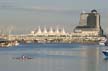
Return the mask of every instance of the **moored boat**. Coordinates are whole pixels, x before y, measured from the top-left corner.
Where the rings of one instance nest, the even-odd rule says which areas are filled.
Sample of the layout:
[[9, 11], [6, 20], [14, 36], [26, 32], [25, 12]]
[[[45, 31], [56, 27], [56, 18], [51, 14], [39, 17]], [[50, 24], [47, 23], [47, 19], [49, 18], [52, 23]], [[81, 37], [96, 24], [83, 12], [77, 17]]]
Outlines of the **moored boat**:
[[99, 42], [99, 45], [101, 45], [105, 46], [105, 42]]
[[7, 47], [14, 46], [18, 46], [19, 44], [19, 42], [17, 41], [12, 41], [6, 40], [8, 41], [1, 41], [0, 43], [0, 47]]
[[102, 53], [106, 56], [104, 57], [108, 57], [108, 49], [103, 50]]
[[106, 46], [107, 44], [107, 39], [106, 38], [102, 40], [99, 42], [99, 46], [100, 45]]

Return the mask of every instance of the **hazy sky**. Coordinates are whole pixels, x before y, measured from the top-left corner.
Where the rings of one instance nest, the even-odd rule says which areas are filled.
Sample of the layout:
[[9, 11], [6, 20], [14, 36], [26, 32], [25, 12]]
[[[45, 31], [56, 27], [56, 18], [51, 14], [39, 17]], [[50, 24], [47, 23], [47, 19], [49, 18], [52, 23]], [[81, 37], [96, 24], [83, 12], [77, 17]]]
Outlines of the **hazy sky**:
[[9, 29], [12, 29], [12, 32], [17, 33], [28, 33], [33, 29], [39, 27], [37, 26], [41, 26], [42, 29], [45, 25], [48, 29], [51, 25], [54, 28], [58, 27], [57, 26], [62, 28], [63, 26], [66, 30], [67, 31], [72, 32], [73, 28], [77, 25], [79, 24], [79, 17], [82, 10], [84, 10], [88, 12], [93, 9], [97, 9], [98, 11], [101, 15], [101, 24], [104, 29], [105, 32], [108, 32], [107, 30], [108, 24], [107, 26], [108, 20], [107, 22], [108, 16], [108, 0], [0, 0], [0, 28], [3, 33], [5, 31], [6, 33], [9, 32]]

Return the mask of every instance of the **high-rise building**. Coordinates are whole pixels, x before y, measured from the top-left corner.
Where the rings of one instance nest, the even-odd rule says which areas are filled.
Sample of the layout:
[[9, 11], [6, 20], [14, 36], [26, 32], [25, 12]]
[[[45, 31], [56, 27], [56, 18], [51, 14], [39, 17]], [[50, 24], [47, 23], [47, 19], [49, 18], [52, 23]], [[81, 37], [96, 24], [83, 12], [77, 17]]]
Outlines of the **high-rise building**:
[[[102, 36], [103, 35], [103, 31], [100, 25], [100, 15], [96, 10], [92, 10], [90, 13], [82, 12], [80, 15], [80, 21], [78, 26], [76, 26], [75, 30], [74, 28], [74, 33], [83, 33], [83, 36]], [[85, 33], [87, 34], [84, 34]]]

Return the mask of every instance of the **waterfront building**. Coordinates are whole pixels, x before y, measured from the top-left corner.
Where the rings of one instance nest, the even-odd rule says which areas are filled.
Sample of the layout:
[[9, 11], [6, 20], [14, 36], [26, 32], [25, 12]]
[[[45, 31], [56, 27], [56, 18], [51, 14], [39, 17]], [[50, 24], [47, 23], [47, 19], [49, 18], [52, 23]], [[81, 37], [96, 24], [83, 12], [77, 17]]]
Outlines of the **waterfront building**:
[[[68, 33], [70, 32], [65, 32], [65, 30], [63, 27], [62, 29], [58, 27], [57, 26], [55, 30], [54, 27], [47, 28], [47, 26], [43, 28], [40, 27], [40, 26], [37, 28], [33, 30], [32, 30], [30, 34], [23, 35], [19, 35], [13, 36], [15, 35], [9, 36], [12, 40], [16, 40], [20, 41], [24, 40], [25, 41], [42, 42], [58, 42], [56, 43], [61, 42], [70, 43], [74, 42], [83, 43], [92, 43], [96, 42], [96, 43], [106, 38], [103, 35], [103, 29], [101, 28], [100, 21], [100, 14], [95, 10], [93, 10], [89, 13], [87, 13], [83, 11], [80, 15], [80, 20], [78, 26], [75, 27], [73, 31], [74, 32]], [[7, 38], [8, 40], [8, 37]]]
[[56, 36], [67, 35], [67, 33], [66, 33], [64, 28], [60, 29], [58, 27], [55, 29], [54, 30], [51, 26], [49, 30], [45, 27], [44, 27], [43, 31], [39, 26], [36, 32], [34, 29], [33, 32], [32, 30], [30, 35], [37, 36]]
[[80, 15], [80, 18], [79, 25], [75, 27], [74, 31], [74, 35], [81, 36], [103, 36], [103, 30], [100, 25], [100, 15], [96, 10], [92, 10], [91, 13], [82, 12]]

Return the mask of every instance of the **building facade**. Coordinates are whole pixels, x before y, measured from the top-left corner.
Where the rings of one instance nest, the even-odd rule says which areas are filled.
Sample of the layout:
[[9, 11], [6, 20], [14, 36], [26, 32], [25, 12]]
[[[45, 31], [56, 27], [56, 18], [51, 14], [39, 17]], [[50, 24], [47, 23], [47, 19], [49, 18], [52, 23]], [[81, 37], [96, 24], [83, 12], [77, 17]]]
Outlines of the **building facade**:
[[[89, 13], [82, 12], [80, 15], [80, 18], [79, 25], [75, 27], [74, 31], [74, 35], [82, 36], [103, 36], [103, 30], [100, 25], [100, 14], [95, 10], [93, 10]], [[78, 35], [78, 34], [79, 34], [80, 35]]]

